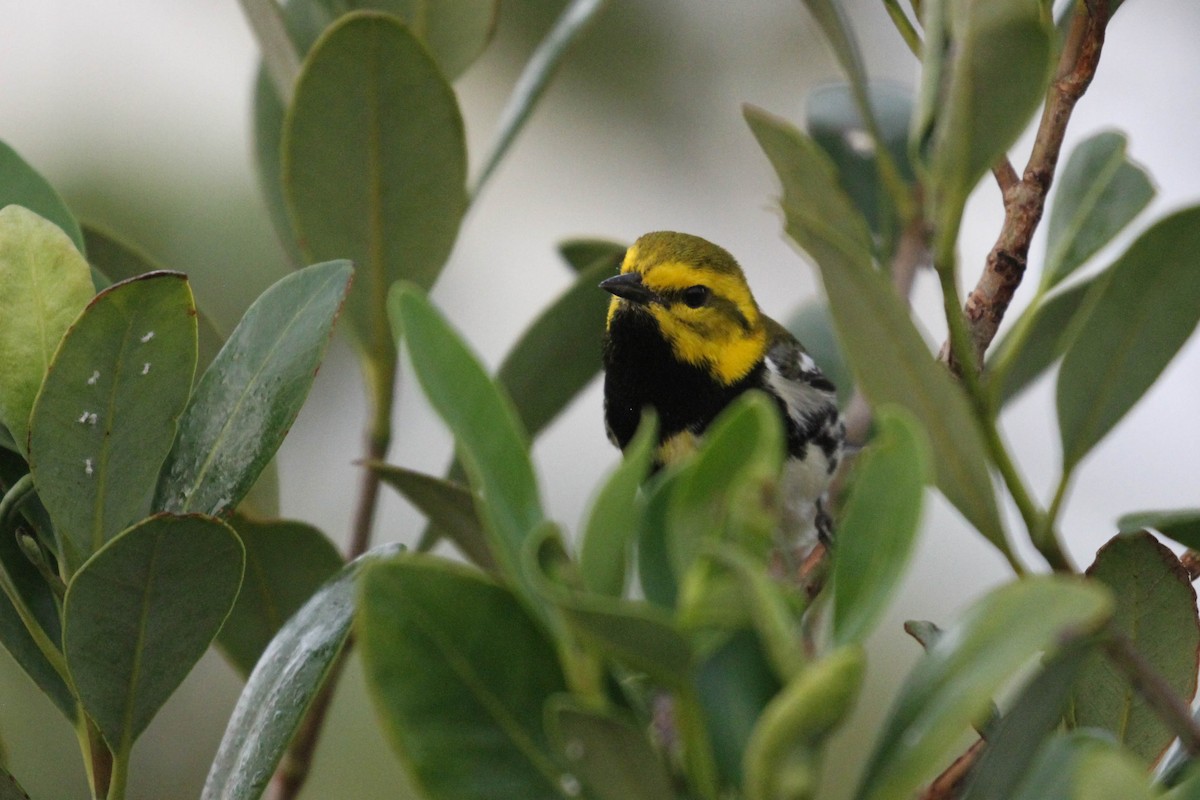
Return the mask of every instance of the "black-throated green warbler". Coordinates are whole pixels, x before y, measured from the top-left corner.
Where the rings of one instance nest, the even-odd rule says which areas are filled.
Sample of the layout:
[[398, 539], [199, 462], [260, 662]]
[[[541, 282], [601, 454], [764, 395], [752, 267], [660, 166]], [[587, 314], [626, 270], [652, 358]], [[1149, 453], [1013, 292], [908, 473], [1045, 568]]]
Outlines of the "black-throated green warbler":
[[820, 502], [842, 455], [844, 429], [836, 406], [835, 389], [797, 340], [783, 326], [761, 313], [739, 264], [726, 250], [701, 238], [676, 232], [652, 232], [641, 237], [627, 250], [619, 274], [603, 281], [599, 286], [614, 295], [609, 308], [603, 348], [606, 427], [611, 440], [623, 450], [634, 435], [643, 407], [652, 406], [660, 420], [660, 440], [656, 458], [657, 465], [671, 464], [693, 451], [708, 425], [739, 393], [758, 388], [776, 400], [786, 424], [788, 456], [781, 489], [785, 500], [785, 528], [797, 533], [815, 528], [826, 536], [830, 530]]

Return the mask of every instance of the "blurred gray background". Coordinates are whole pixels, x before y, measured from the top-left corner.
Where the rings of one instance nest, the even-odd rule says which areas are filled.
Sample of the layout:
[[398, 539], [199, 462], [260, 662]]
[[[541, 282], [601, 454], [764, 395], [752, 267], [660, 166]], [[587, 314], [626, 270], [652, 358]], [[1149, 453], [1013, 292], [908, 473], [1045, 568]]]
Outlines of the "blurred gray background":
[[[784, 240], [773, 204], [777, 182], [740, 116], [745, 101], [800, 122], [807, 90], [839, 77], [831, 57], [799, 1], [761, 0], [751, 3], [614, 0], [580, 45], [469, 217], [434, 298], [489, 365], [496, 366], [525, 324], [571, 280], [554, 251], [559, 240], [582, 235], [629, 240], [650, 229], [679, 229], [722, 243], [740, 259], [766, 312], [782, 319], [820, 290], [812, 267]], [[230, 0], [83, 2], [72, 0], [4, 1], [0, 36], [0, 136], [55, 183], [77, 215], [140, 245], [164, 266], [190, 273], [198, 300], [227, 331], [254, 297], [287, 270], [258, 195], [250, 141], [250, 96], [258, 56], [238, 4]], [[1193, 0], [1137, 0], [1126, 3], [1112, 23], [1097, 79], [1077, 109], [1066, 146], [1107, 127], [1128, 133], [1131, 156], [1146, 166], [1159, 187], [1159, 197], [1135, 227], [1200, 198], [1200, 47], [1200, 5]], [[1071, 555], [1084, 566], [1124, 511], [1200, 504], [1200, 345], [1192, 340], [1154, 390], [1081, 467], [1063, 521]], [[921, 542], [899, 600], [873, 640], [867, 689], [852, 721], [836, 740], [826, 770], [827, 798], [849, 795], [892, 691], [920, 650], [899, 628], [910, 617], [944, 622], [1008, 574], [1002, 560], [937, 497], [930, 495]], [[349, 525], [365, 406], [347, 346], [337, 341], [279, 458], [284, 515], [314, 522], [340, 543]], [[219, 656], [209, 653], [135, 748], [130, 798], [166, 800], [196, 796], [241, 685]], [[4, 653], [0, 657], [0, 730], [12, 769], [36, 800], [87, 796], [73, 732]], [[408, 796], [400, 770], [377, 728], [356, 664], [350, 665], [305, 797], [346, 800]], [[599, 384], [594, 385], [550, 428], [534, 451], [551, 515], [574, 529], [586, 507], [591, 489], [618, 458], [603, 436]], [[546, 0], [509, 0], [502, 11], [496, 42], [458, 83], [473, 167], [478, 167], [494, 132], [494, 123], [525, 57], [562, 4]], [[1052, 381], [1044, 380], [1011, 407], [1003, 423], [1026, 476], [1044, 498], [1058, 476]], [[403, 373], [391, 461], [438, 472], [451, 456], [451, 441]], [[912, 86], [916, 66], [876, 1], [848, 2], [871, 74]], [[972, 284], [1000, 226], [1000, 193], [986, 181], [969, 205], [961, 252], [965, 284]], [[413, 542], [423, 522], [401, 499], [385, 496], [375, 539]], [[915, 288], [917, 312], [935, 340], [944, 335], [935, 280], [925, 274]], [[1024, 140], [1012, 152], [1019, 169], [1029, 142]], [[1127, 233], [1101, 260], [1116, 254], [1131, 240]], [[1037, 265], [1043, 246], [1039, 236], [1030, 262]]]

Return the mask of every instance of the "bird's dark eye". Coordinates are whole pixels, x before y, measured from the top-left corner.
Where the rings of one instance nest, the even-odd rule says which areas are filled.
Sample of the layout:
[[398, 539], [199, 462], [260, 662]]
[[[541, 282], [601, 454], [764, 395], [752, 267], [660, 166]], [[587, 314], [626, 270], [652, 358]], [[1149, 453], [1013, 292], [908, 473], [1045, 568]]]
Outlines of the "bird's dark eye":
[[701, 285], [694, 285], [684, 290], [682, 294], [682, 299], [686, 305], [692, 308], [698, 308], [706, 304], [711, 295], [711, 291], [708, 287]]

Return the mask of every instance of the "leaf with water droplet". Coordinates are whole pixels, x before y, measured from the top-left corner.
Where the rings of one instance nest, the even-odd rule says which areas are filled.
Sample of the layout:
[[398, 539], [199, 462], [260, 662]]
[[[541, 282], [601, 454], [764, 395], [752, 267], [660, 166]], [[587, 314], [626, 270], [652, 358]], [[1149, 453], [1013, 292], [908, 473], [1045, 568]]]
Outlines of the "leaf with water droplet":
[[97, 295], [63, 337], [32, 411], [29, 461], [38, 492], [49, 511], [59, 537], [60, 555], [69, 576], [112, 537], [148, 514], [160, 468], [175, 439], [177, 425], [189, 395], [196, 361], [197, 327], [193, 297], [184, 274], [159, 271], [116, 284]]

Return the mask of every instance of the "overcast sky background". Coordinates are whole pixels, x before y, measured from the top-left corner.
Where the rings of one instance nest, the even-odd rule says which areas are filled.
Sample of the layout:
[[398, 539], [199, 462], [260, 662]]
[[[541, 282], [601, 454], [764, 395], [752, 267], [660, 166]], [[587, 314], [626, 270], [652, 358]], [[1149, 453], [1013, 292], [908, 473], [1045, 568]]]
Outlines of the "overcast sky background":
[[[806, 90], [839, 76], [800, 3], [791, 0], [658, 2], [612, 0], [471, 213], [434, 298], [490, 366], [496, 365], [528, 321], [571, 280], [554, 251], [562, 239], [589, 234], [627, 241], [650, 229], [680, 229], [715, 240], [739, 257], [767, 314], [784, 318], [819, 291], [814, 269], [783, 238], [774, 205], [777, 182], [740, 116], [745, 101], [800, 122]], [[125, 0], [119, 3], [5, 2], [0, 42], [0, 137], [52, 180], [82, 219], [101, 223], [151, 252], [164, 266], [190, 272], [198, 301], [229, 329], [250, 300], [286, 270], [257, 192], [249, 125], [251, 85], [258, 57], [237, 3], [232, 0]], [[1191, 0], [1130, 0], [1113, 21], [1096, 82], [1076, 110], [1066, 146], [1108, 127], [1128, 133], [1130, 155], [1149, 169], [1160, 194], [1135, 227], [1200, 199], [1200, 48], [1200, 5]], [[1085, 566], [1123, 511], [1199, 504], [1200, 347], [1192, 340], [1155, 389], [1082, 466], [1062, 520], [1070, 553]], [[891, 691], [919, 650], [899, 629], [906, 618], [948, 621], [969, 601], [1008, 576], [1004, 563], [939, 497], [930, 496], [921, 543], [901, 597], [873, 640], [868, 688], [849, 732], [839, 737], [826, 772], [831, 799], [847, 795]], [[280, 456], [284, 515], [313, 522], [340, 542], [349, 526], [364, 405], [347, 346], [337, 341]], [[240, 686], [220, 657], [209, 654], [136, 747], [130, 798], [181, 798], [195, 795]], [[83, 798], [85, 791], [74, 736], [6, 655], [0, 656], [0, 729], [15, 772], [35, 798]], [[539, 441], [535, 454], [550, 515], [574, 529], [598, 480], [618, 459], [602, 434], [600, 387], [595, 383]], [[401, 776], [378, 732], [353, 665], [307, 797], [373, 798], [394, 796]], [[458, 83], [473, 168], [478, 166], [529, 41], [520, 28], [550, 2], [510, 2], [498, 41]], [[1005, 414], [1005, 432], [1029, 481], [1044, 499], [1056, 479], [1058, 454], [1052, 381], [1041, 381]], [[391, 460], [431, 472], [441, 471], [452, 452], [449, 438], [404, 374]], [[912, 86], [916, 67], [877, 2], [849, 2], [871, 74]], [[970, 204], [960, 251], [965, 283], [972, 284], [1000, 226], [1000, 194], [986, 182]], [[376, 540], [413, 541], [422, 520], [398, 498], [386, 495]], [[919, 316], [935, 340], [944, 332], [935, 280], [925, 274], [914, 293]], [[1097, 262], [1104, 263], [1132, 239], [1130, 233]], [[1044, 247], [1039, 234], [1030, 263], [1037, 264]], [[1012, 152], [1019, 169], [1028, 142]]]

